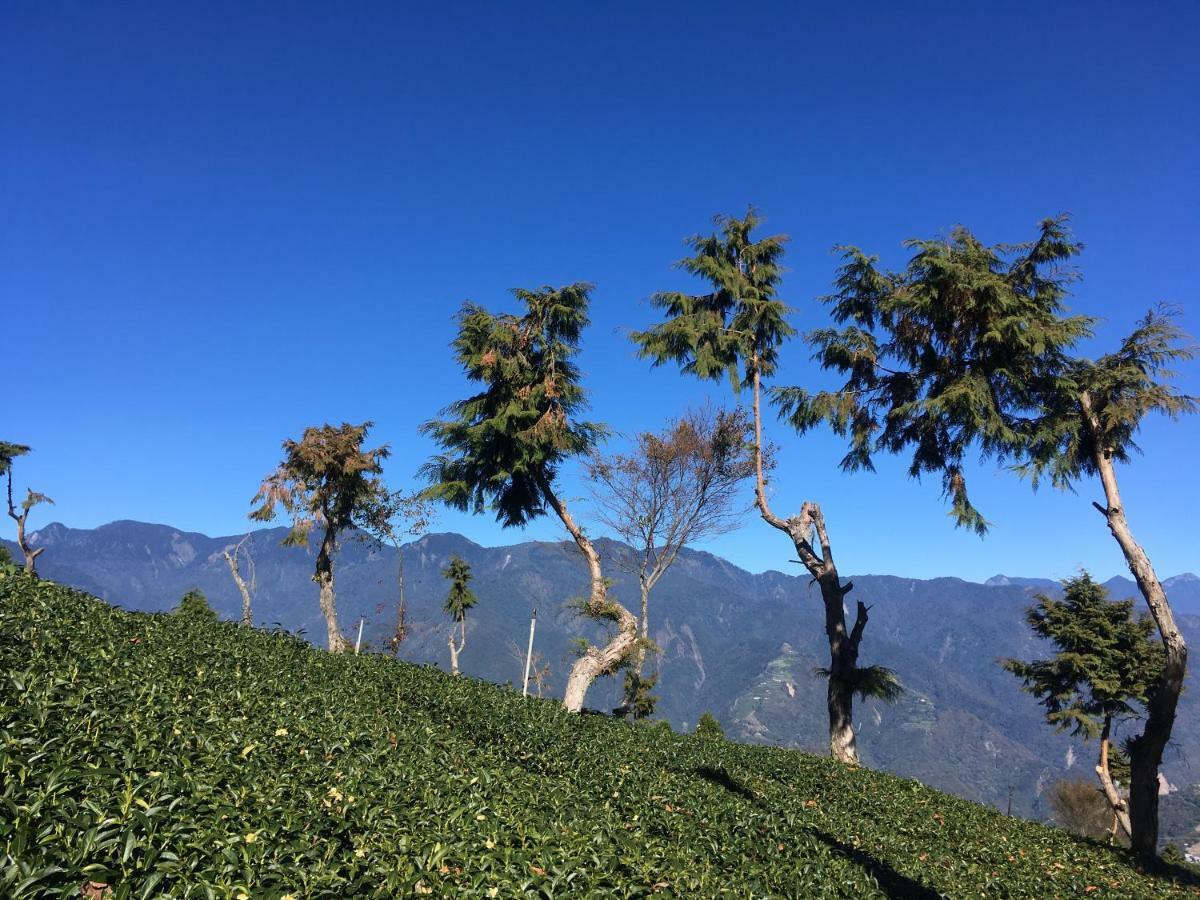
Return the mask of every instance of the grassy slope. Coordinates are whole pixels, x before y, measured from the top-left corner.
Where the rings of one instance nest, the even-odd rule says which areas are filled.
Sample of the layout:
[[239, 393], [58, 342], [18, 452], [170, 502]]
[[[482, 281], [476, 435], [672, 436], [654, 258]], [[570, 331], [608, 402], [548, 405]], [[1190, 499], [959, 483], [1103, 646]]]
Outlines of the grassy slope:
[[1118, 854], [885, 774], [847, 769], [828, 760], [773, 748], [709, 742], [592, 716], [570, 717], [550, 702], [528, 701], [496, 687], [377, 657], [338, 657], [314, 650], [298, 640], [222, 624], [122, 612], [77, 592], [12, 576], [0, 580], [0, 896], [75, 895], [85, 879], [110, 883], [120, 896], [313, 897], [442, 895], [503, 896], [536, 891], [545, 896], [973, 896], [1166, 896], [1195, 890], [1136, 874]]

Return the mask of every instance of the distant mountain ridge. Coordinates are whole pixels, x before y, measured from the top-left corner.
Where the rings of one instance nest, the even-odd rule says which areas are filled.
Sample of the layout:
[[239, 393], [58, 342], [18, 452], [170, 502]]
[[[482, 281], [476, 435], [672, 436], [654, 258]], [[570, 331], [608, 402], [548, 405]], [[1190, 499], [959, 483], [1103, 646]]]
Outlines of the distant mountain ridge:
[[[865, 764], [907, 775], [971, 799], [1007, 807], [1010, 791], [1014, 813], [1044, 816], [1043, 789], [1066, 773], [1089, 779], [1095, 747], [1052, 732], [1042, 721], [1040, 708], [998, 664], [1000, 657], [1032, 657], [1045, 651], [1024, 625], [1023, 613], [1035, 592], [1057, 590], [1054, 580], [997, 576], [983, 585], [952, 578], [919, 579], [854, 575], [855, 595], [872, 606], [862, 661], [894, 668], [908, 690], [893, 707], [872, 701], [857, 705], [857, 725]], [[754, 575], [708, 552], [686, 550], [652, 595], [651, 630], [660, 652], [659, 712], [676, 727], [690, 729], [703, 711], [712, 711], [735, 739], [825, 751], [824, 686], [812, 670], [828, 663], [820, 601], [808, 578], [772, 571]], [[527, 542], [489, 549], [450, 533], [429, 535], [403, 546], [411, 632], [401, 654], [412, 661], [447, 665], [441, 570], [453, 553], [470, 562], [480, 603], [472, 612], [462, 664], [467, 674], [501, 683], [518, 682], [531, 613], [538, 610], [537, 647], [552, 667], [549, 694], [561, 693], [576, 634], [597, 637], [596, 624], [578, 619], [567, 601], [586, 593], [587, 573], [573, 543]], [[199, 586], [222, 616], [237, 618], [241, 603], [221, 553], [242, 537], [211, 537], [162, 525], [120, 520], [95, 529], [74, 529], [55, 523], [36, 531], [36, 543], [47, 548], [38, 565], [44, 576], [91, 592], [127, 609], [169, 610], [190, 587]], [[256, 563], [255, 622], [324, 638], [312, 575], [313, 549], [280, 547], [285, 528], [256, 531], [247, 542]], [[341, 624], [351, 634], [362, 616], [367, 644], [384, 647], [395, 619], [396, 550], [350, 536], [338, 552], [336, 576]], [[1200, 781], [1200, 698], [1186, 690], [1165, 771], [1178, 784]], [[1188, 572], [1165, 581], [1188, 641], [1200, 641], [1200, 580]], [[617, 703], [618, 679], [604, 679], [588, 695], [588, 706], [607, 710]], [[633, 604], [637, 588], [629, 576], [609, 566], [617, 596]], [[1131, 580], [1115, 578], [1106, 583], [1115, 597], [1137, 596]], [[611, 561], [617, 545], [601, 540], [601, 553]]]

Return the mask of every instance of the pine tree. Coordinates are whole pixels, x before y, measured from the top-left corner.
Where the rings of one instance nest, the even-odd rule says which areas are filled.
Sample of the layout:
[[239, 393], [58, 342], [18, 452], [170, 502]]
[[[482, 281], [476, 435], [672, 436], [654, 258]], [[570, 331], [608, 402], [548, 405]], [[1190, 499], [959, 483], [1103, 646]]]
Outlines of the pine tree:
[[764, 521], [789, 536], [801, 563], [820, 587], [825, 613], [825, 628], [830, 650], [827, 697], [831, 755], [852, 765], [859, 762], [853, 728], [854, 694], [866, 692], [889, 700], [900, 690], [893, 673], [881, 667], [860, 668], [857, 661], [870, 607], [859, 601], [853, 629], [847, 629], [844, 601], [854, 584], [840, 580], [822, 510], [816, 502], [804, 502], [799, 515], [783, 519], [768, 504], [761, 407], [762, 380], [775, 374], [780, 345], [796, 332], [785, 320], [789, 310], [778, 295], [785, 236], [778, 235], [752, 240], [752, 232], [762, 222], [752, 208], [743, 218], [716, 217], [719, 233], [691, 238], [687, 243], [695, 254], [678, 262], [680, 268], [712, 284], [713, 292], [701, 296], [669, 291], [655, 295], [652, 302], [664, 312], [665, 321], [632, 337], [643, 355], [656, 365], [676, 361], [684, 373], [703, 379], [728, 379], [735, 394], [747, 387], [751, 390], [756, 504]]
[[1135, 619], [1132, 614], [1133, 600], [1109, 601], [1106, 589], [1086, 573], [1065, 581], [1062, 601], [1038, 594], [1037, 605], [1028, 610], [1026, 619], [1036, 636], [1051, 641], [1057, 650], [1051, 658], [1033, 661], [1003, 660], [1004, 667], [1024, 681], [1023, 689], [1040, 698], [1048, 724], [1086, 739], [1099, 738], [1100, 746], [1096, 772], [1115, 819], [1127, 835], [1132, 832], [1126, 805], [1115, 785], [1110, 761], [1113, 722], [1139, 716], [1163, 664], [1163, 648], [1151, 638], [1156, 626], [1150, 618]]
[[844, 248], [835, 293], [826, 299], [840, 328], [821, 329], [807, 336], [823, 366], [846, 376], [839, 390], [812, 393], [797, 387], [781, 388], [773, 395], [790, 421], [801, 432], [825, 421], [851, 442], [842, 466], [848, 470], [871, 469], [874, 453], [911, 453], [910, 475], [938, 474], [957, 523], [985, 534], [988, 522], [970, 501], [963, 466], [968, 451], [1009, 464], [1035, 484], [1048, 477], [1057, 488], [1070, 488], [1083, 477], [1099, 477], [1107, 502], [1096, 505], [1123, 554], [1151, 614], [1164, 649], [1164, 664], [1149, 694], [1143, 732], [1131, 742], [1130, 816], [1133, 848], [1144, 856], [1153, 856], [1157, 843], [1158, 768], [1172, 729], [1186, 669], [1187, 650], [1163, 589], [1146, 553], [1132, 534], [1120, 496], [1115, 465], [1129, 460], [1142, 419], [1153, 411], [1173, 418], [1197, 410], [1197, 400], [1172, 388], [1170, 365], [1194, 354], [1168, 309], [1151, 310], [1115, 352], [1093, 361], [1074, 355], [1075, 344], [1092, 333], [1092, 319], [1065, 315], [1066, 291], [1077, 275], [1065, 265], [1081, 251], [1062, 216], [1042, 221], [1037, 238], [1024, 244], [985, 246], [963, 227], [955, 230], [948, 240], [914, 240], [906, 244], [916, 251], [904, 272], [883, 271], [858, 248]]
[[319, 586], [320, 606], [327, 625], [328, 649], [333, 652], [345, 652], [351, 648], [338, 623], [334, 585], [334, 557], [340, 532], [351, 527], [371, 528], [376, 524], [387, 495], [380, 477], [382, 461], [390, 454], [386, 447], [364, 450], [363, 445], [372, 422], [359, 425], [325, 425], [307, 428], [299, 441], [287, 440], [283, 443], [284, 459], [272, 474], [266, 478], [251, 503], [258, 504], [249, 515], [252, 520], [271, 522], [279, 509], [292, 518], [292, 527], [283, 542], [285, 546], [306, 546], [314, 526], [322, 530], [313, 579]]
[[482, 390], [446, 408], [445, 417], [422, 426], [444, 449], [422, 469], [431, 484], [424, 495], [458, 509], [480, 513], [490, 508], [503, 527], [520, 526], [552, 509], [587, 560], [591, 592], [582, 607], [586, 615], [615, 624], [616, 632], [603, 647], [587, 645], [571, 669], [563, 701], [567, 710], [580, 711], [588, 689], [597, 677], [611, 674], [627, 662], [637, 643], [637, 618], [609, 595], [599, 553], [554, 487], [561, 465], [591, 451], [606, 432], [603, 426], [574, 419], [586, 407], [586, 395], [574, 360], [587, 319], [590, 285], [579, 283], [557, 288], [512, 291], [524, 308], [521, 314], [495, 314], [475, 304], [465, 304], [458, 316], [459, 333], [452, 346], [467, 378]]
[[[465, 647], [466, 637], [466, 612], [477, 604], [477, 597], [468, 585], [473, 577], [468, 563], [455, 553], [441, 575], [450, 582], [450, 587], [442, 609], [451, 617], [452, 625], [448, 639], [451, 662], [451, 672], [455, 675], [459, 674], [459, 655]], [[459, 632], [459, 638], [456, 644], [455, 633], [456, 627]]]

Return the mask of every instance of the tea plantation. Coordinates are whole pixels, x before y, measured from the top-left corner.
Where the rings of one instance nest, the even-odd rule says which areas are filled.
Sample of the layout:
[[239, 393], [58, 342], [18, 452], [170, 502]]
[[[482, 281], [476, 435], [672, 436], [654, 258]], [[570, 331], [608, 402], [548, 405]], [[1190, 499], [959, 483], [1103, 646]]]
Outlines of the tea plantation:
[[9, 574], [0, 581], [0, 897], [76, 896], [91, 881], [90, 896], [251, 898], [385, 896], [769, 897], [1195, 896], [1194, 886], [1137, 873], [1123, 854], [932, 791], [917, 783], [789, 751], [704, 740], [594, 716], [570, 717], [549, 701], [526, 700], [507, 690], [378, 657], [333, 656], [294, 638], [186, 616], [127, 614], [79, 592]]

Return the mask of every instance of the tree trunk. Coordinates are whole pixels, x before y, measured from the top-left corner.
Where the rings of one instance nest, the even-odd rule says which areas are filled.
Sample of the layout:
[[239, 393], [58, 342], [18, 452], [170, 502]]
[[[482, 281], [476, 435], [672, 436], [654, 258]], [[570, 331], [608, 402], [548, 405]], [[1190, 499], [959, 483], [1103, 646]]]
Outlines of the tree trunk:
[[350, 645], [340, 630], [337, 617], [332, 556], [335, 540], [331, 529], [327, 529], [323, 537], [316, 561], [316, 572], [314, 578], [319, 586], [320, 607], [326, 623], [328, 647], [330, 652], [346, 652]]
[[[756, 357], [751, 362], [756, 504], [764, 521], [787, 534], [792, 540], [800, 562], [819, 585], [825, 610], [826, 632], [830, 650], [829, 679], [827, 693], [830, 751], [834, 758], [851, 765], [859, 763], [853, 726], [853, 689], [847, 678], [856, 670], [860, 643], [867, 621], [867, 608], [862, 602], [857, 605], [858, 614], [852, 632], [847, 632], [843, 597], [853, 589], [853, 582], [842, 584], [832, 554], [831, 544], [820, 507], [816, 503], [804, 502], [800, 515], [783, 520], [771, 510], [766, 497], [761, 412], [761, 386]], [[815, 529], [820, 545], [819, 555], [810, 541]]]
[[15, 521], [17, 529], [17, 544], [24, 557], [24, 570], [27, 575], [36, 579], [36, 559], [46, 548], [30, 548], [26, 540], [26, 523], [29, 512], [28, 507], [23, 507], [22, 512], [18, 514], [12, 498], [12, 476], [11, 468], [7, 474], [7, 488], [8, 514]]
[[577, 544], [588, 565], [591, 585], [587, 609], [590, 615], [615, 621], [618, 630], [604, 647], [589, 646], [571, 668], [564, 694], [563, 705], [568, 711], [580, 713], [588, 690], [597, 677], [613, 673], [628, 657], [638, 642], [638, 619], [621, 604], [607, 596], [607, 586], [603, 576], [599, 553], [574, 520], [565, 506], [553, 491], [548, 481], [542, 479], [540, 486], [545, 497]]
[[[648, 600], [652, 585], [643, 574], [639, 579], [639, 583], [641, 599], [641, 613], [637, 625], [639, 639], [632, 670], [639, 680], [643, 677], [648, 649], [649, 632], [648, 627]], [[621, 705], [612, 711], [614, 716], [623, 717], [631, 713], [635, 708], [636, 693], [634, 684], [627, 684], [627, 690]]]
[[461, 630], [461, 638], [457, 645], [455, 642], [454, 627], [452, 626], [448, 639], [448, 645], [450, 653], [451, 663], [451, 674], [457, 676], [460, 674], [458, 661], [459, 655], [465, 647], [466, 631], [465, 616], [459, 621], [459, 626]]
[[1112, 809], [1114, 817], [1113, 831], [1110, 835], [1110, 842], [1115, 836], [1117, 825], [1121, 827], [1127, 836], [1131, 836], [1132, 829], [1125, 801], [1120, 795], [1112, 779], [1109, 767], [1109, 755], [1111, 728], [1111, 716], [1106, 716], [1100, 738], [1100, 747], [1099, 758], [1096, 769], [1104, 794]]
[[403, 554], [403, 549], [397, 540], [396, 545], [398, 560], [398, 593], [397, 612], [395, 629], [390, 642], [393, 655], [398, 655], [400, 647], [407, 636], [407, 614], [405, 592], [405, 580]]
[[236, 556], [242, 544], [238, 544], [232, 556], [226, 549], [223, 554], [242, 599], [242, 614], [241, 621], [244, 626], [250, 627], [252, 623], [252, 605], [250, 592], [247, 584], [241, 575]]
[[1171, 735], [1186, 671], [1187, 647], [1175, 621], [1165, 593], [1146, 553], [1133, 537], [1122, 505], [1111, 453], [1100, 440], [1103, 432], [1087, 395], [1081, 396], [1081, 407], [1096, 448], [1094, 459], [1104, 489], [1107, 506], [1099, 508], [1120, 548], [1157, 627], [1165, 652], [1163, 671], [1150, 689], [1143, 732], [1132, 742], [1129, 805], [1132, 849], [1145, 858], [1156, 856], [1158, 836], [1159, 768], [1165, 747]]

